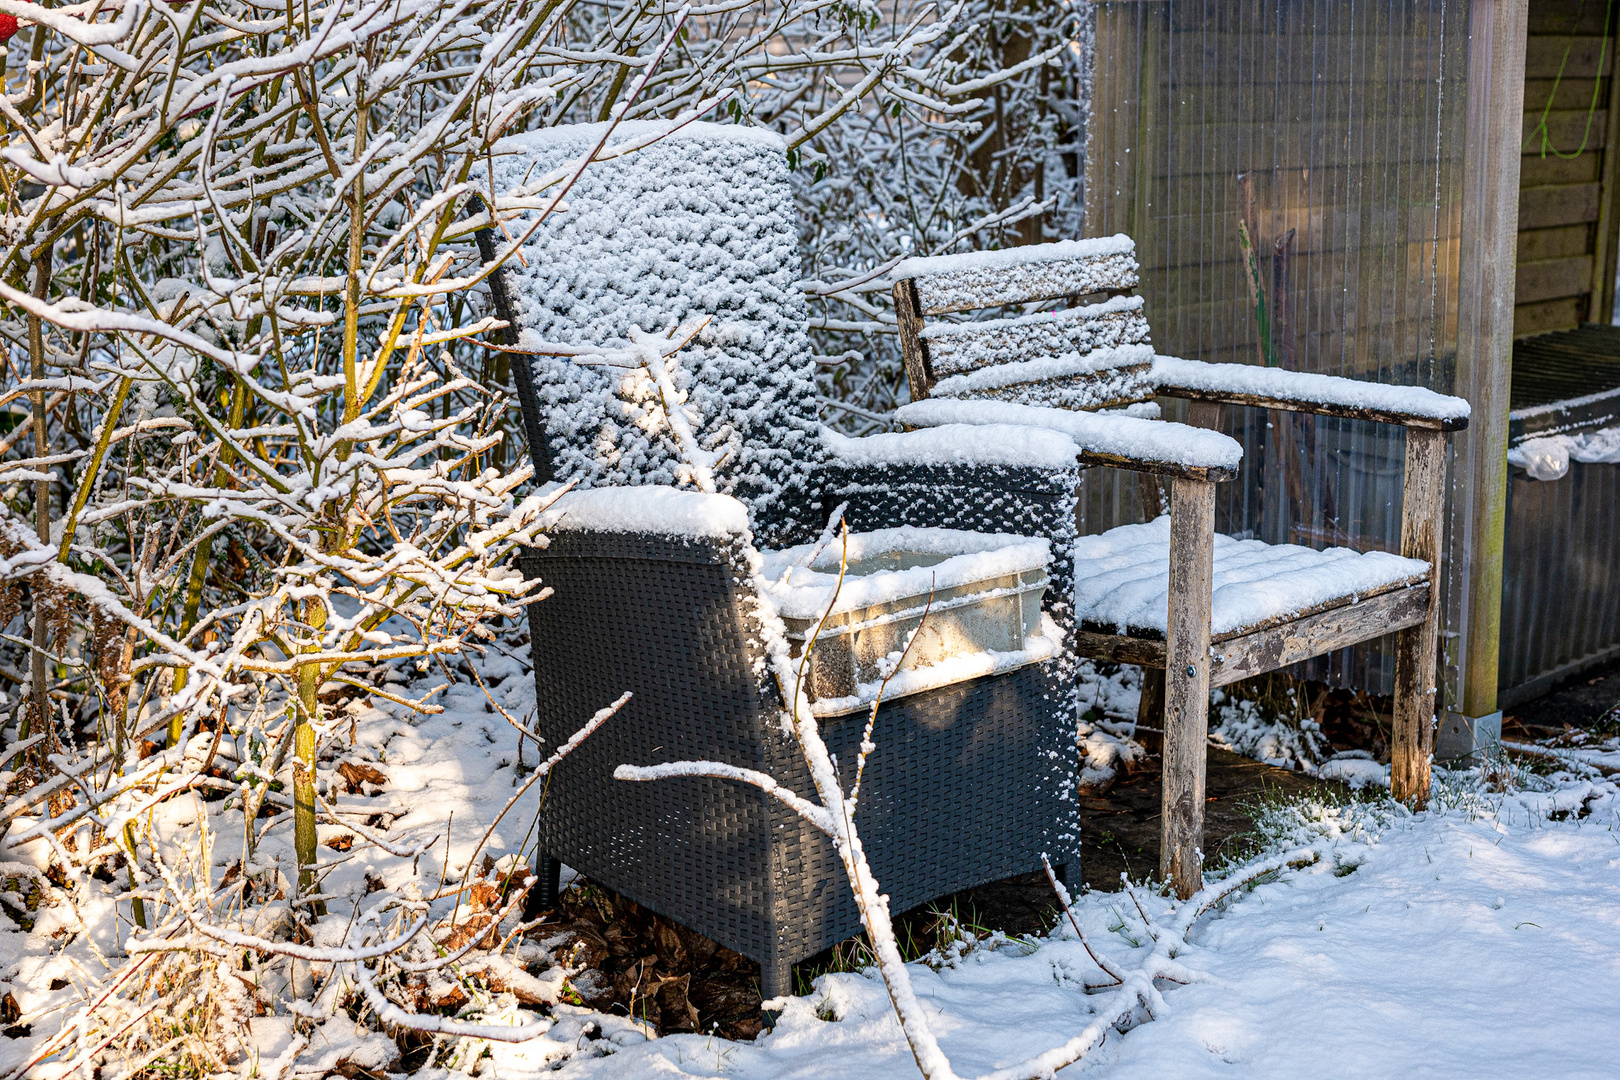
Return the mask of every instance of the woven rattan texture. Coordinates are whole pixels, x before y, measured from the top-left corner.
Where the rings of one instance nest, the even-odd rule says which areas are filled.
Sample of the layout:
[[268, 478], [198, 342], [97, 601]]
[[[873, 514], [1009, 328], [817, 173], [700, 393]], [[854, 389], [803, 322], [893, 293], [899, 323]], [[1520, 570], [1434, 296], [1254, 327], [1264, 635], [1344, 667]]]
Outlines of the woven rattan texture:
[[[528, 553], [523, 567], [556, 590], [549, 600], [530, 606], [541, 736], [555, 747], [599, 707], [629, 688], [634, 699], [558, 767], [550, 782], [538, 823], [541, 847], [580, 872], [761, 962], [767, 994], [789, 989], [791, 964], [859, 931], [858, 912], [831, 845], [821, 834], [750, 787], [701, 777], [632, 784], [611, 779], [614, 766], [701, 758], [766, 770], [808, 797], [813, 793], [799, 750], [781, 728], [781, 700], [767, 676], [740, 546], [640, 535], [578, 533], [555, 536], [547, 550]], [[1054, 661], [886, 703], [880, 711], [857, 818], [875, 872], [897, 912], [963, 888], [1038, 868], [1041, 851], [1078, 867], [1078, 841], [1072, 826], [1073, 721], [1067, 686]], [[864, 717], [823, 721], [824, 736], [850, 781]], [[1068, 761], [1066, 791], [1052, 783], [1056, 761]]]

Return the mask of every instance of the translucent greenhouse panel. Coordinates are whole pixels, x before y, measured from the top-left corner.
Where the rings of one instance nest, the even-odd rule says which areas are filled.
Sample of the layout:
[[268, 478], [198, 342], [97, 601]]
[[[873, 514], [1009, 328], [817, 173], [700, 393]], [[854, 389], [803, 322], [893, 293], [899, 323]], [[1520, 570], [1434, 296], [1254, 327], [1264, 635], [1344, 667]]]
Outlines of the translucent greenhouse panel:
[[[1097, 5], [1091, 133], [1087, 161], [1086, 235], [1128, 233], [1137, 239], [1151, 337], [1159, 353], [1218, 362], [1248, 362], [1451, 391], [1455, 369], [1469, 6], [1460, 0], [1136, 2]], [[1217, 525], [1230, 533], [1278, 542], [1399, 550], [1402, 431], [1361, 422], [1229, 409], [1225, 428], [1246, 447], [1244, 476], [1220, 489]], [[1379, 691], [1392, 689], [1394, 652], [1387, 641], [1311, 662], [1310, 675]], [[1118, 510], [1126, 521], [1145, 501], [1098, 491], [1087, 507]], [[1088, 531], [1114, 522], [1086, 521]]]

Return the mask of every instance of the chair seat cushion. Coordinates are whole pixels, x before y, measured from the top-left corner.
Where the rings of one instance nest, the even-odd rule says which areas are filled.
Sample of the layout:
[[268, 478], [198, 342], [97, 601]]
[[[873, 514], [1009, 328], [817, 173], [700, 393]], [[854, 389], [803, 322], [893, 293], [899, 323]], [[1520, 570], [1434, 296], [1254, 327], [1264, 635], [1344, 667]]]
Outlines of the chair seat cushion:
[[[1424, 580], [1429, 574], [1429, 563], [1380, 552], [1361, 552], [1341, 547], [1317, 550], [1294, 545], [1275, 545], [1216, 534], [1214, 541], [1212, 636], [1219, 639]], [[1149, 523], [1125, 526], [1077, 539], [1074, 550], [1076, 615], [1082, 625], [1134, 636], [1162, 638], [1167, 630], [1170, 517], [1162, 516]]]

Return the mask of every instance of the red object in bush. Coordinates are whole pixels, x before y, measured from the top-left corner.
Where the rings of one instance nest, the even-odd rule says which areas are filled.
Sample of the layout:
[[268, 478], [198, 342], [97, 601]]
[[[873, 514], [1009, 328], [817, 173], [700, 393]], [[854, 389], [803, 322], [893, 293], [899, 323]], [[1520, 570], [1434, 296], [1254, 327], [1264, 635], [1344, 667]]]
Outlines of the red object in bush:
[[18, 20], [14, 15], [0, 13], [0, 44], [6, 42], [18, 32], [19, 28]]

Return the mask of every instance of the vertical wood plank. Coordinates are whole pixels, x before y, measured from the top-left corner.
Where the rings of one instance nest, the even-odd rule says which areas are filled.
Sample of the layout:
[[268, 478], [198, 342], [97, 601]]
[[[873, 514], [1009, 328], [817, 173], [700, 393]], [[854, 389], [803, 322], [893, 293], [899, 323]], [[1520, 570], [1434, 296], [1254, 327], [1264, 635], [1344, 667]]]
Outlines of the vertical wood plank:
[[1150, 753], [1163, 753], [1163, 745], [1165, 689], [1165, 670], [1158, 668], [1143, 667], [1141, 673], [1142, 680], [1135, 738]]
[[1217, 402], [1194, 400], [1189, 403], [1187, 422], [1189, 426], [1220, 431], [1223, 419], [1222, 404]]
[[1391, 781], [1393, 798], [1420, 806], [1428, 801], [1435, 711], [1437, 702], [1436, 680], [1439, 616], [1439, 536], [1442, 506], [1445, 445], [1443, 432], [1408, 428], [1406, 438], [1402, 512], [1401, 556], [1426, 561], [1431, 564], [1431, 584], [1425, 622], [1397, 634], [1394, 714], [1392, 740]]
[[921, 309], [914, 279], [907, 278], [897, 281], [893, 287], [893, 297], [904, 364], [912, 402], [928, 399], [933, 383], [924, 340], [920, 336], [925, 325], [919, 313]]
[[1188, 898], [1202, 887], [1201, 866], [1210, 668], [1210, 629], [1215, 485], [1211, 482], [1177, 478], [1172, 482], [1167, 641], [1160, 876], [1171, 881], [1179, 897]]

